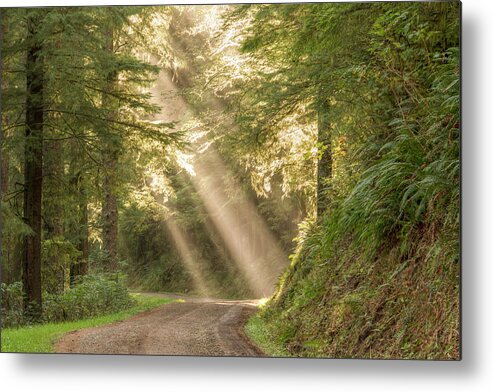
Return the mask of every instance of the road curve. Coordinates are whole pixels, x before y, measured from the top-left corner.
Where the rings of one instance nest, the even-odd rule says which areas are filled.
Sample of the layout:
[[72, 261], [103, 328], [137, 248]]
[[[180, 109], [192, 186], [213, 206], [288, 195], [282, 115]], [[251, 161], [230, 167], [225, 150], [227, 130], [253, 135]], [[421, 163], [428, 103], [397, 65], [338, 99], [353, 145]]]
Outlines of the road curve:
[[200, 298], [190, 298], [183, 302], [171, 303], [137, 315], [125, 320], [107, 325], [68, 333], [61, 338], [55, 346], [55, 351], [59, 353], [122, 354], [163, 355], [215, 356], [266, 356], [263, 352], [249, 341], [243, 331], [243, 327], [248, 317], [255, 311], [256, 301], [234, 301]]

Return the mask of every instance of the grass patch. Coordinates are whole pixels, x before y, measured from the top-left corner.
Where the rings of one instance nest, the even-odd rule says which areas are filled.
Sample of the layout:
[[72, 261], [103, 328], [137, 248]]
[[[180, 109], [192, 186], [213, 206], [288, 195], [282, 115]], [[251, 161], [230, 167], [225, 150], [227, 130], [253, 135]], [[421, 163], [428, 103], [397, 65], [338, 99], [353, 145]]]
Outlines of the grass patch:
[[245, 326], [245, 330], [249, 338], [268, 355], [274, 357], [289, 357], [291, 356], [287, 350], [283, 346], [269, 331], [265, 322], [258, 311], [249, 319]]
[[1, 330], [1, 352], [10, 352], [45, 353], [54, 352], [54, 344], [63, 334], [77, 330], [94, 327], [114, 322], [123, 320], [137, 314], [174, 301], [173, 299], [132, 294], [132, 296], [136, 301], [136, 305], [126, 310], [102, 316], [69, 322], [44, 324], [18, 328], [9, 328]]

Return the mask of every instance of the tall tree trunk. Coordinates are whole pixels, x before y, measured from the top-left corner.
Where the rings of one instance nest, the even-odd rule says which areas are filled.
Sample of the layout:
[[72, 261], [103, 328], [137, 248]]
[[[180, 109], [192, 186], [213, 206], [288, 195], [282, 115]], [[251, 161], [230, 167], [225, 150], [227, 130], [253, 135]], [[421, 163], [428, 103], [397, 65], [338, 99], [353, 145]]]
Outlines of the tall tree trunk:
[[[103, 246], [108, 255], [108, 270], [112, 272], [116, 272], [118, 254], [117, 249], [118, 227], [118, 212], [117, 189], [117, 170], [119, 150], [119, 144], [118, 135], [114, 135], [109, 125], [104, 145], [102, 161], [104, 166], [103, 191], [102, 215], [103, 225], [103, 233], [102, 234]], [[103, 107], [107, 112], [108, 123], [110, 124], [113, 119], [118, 108], [118, 104], [112, 95], [116, 88], [117, 80], [117, 70], [111, 70], [108, 74], [106, 80], [106, 92], [103, 96], [102, 103]], [[107, 50], [113, 54], [114, 49], [114, 44], [113, 29], [110, 27], [107, 32]]]
[[27, 94], [26, 101], [26, 113], [24, 187], [24, 221], [32, 229], [32, 234], [25, 236], [23, 262], [23, 286], [25, 293], [24, 309], [35, 320], [41, 317], [41, 218], [42, 196], [42, 168], [43, 150], [42, 146], [43, 136], [43, 85], [44, 81], [43, 64], [41, 53], [42, 47], [36, 38], [39, 25], [38, 11], [31, 11], [27, 21], [28, 33], [27, 41], [28, 45], [26, 67]]
[[332, 150], [329, 114], [329, 109], [327, 100], [323, 98], [320, 101], [318, 109], [318, 138], [317, 142], [318, 148], [317, 183], [317, 219], [320, 219], [328, 205], [327, 184], [332, 176]]

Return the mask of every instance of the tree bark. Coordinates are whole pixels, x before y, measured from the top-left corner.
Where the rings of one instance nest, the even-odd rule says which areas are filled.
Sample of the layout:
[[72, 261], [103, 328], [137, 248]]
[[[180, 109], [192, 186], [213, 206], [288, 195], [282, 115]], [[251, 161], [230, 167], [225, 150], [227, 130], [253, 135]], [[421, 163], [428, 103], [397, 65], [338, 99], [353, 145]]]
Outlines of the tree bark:
[[318, 148], [317, 183], [317, 219], [321, 218], [328, 205], [327, 184], [332, 176], [332, 148], [329, 115], [329, 108], [326, 99], [321, 99], [319, 104], [318, 113], [318, 138], [317, 142]]
[[23, 269], [23, 286], [25, 294], [24, 305], [25, 312], [35, 320], [41, 318], [41, 223], [43, 155], [43, 123], [44, 119], [43, 106], [43, 85], [44, 81], [43, 64], [41, 55], [42, 47], [38, 41], [37, 34], [39, 20], [35, 11], [28, 17], [27, 26], [28, 34], [27, 41], [29, 45], [27, 50], [26, 69], [27, 94], [26, 99], [26, 113], [24, 187], [24, 221], [32, 229], [32, 234], [26, 236], [24, 242]]

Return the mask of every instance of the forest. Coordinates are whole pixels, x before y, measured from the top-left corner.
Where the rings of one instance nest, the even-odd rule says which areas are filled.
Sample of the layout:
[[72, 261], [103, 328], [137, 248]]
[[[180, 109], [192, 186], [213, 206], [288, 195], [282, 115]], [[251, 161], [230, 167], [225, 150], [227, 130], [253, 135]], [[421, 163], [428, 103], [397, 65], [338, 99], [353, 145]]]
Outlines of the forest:
[[234, 300], [256, 298], [261, 304], [245, 325], [247, 335], [269, 355], [302, 357], [460, 359], [460, 2], [366, 2], [352, 3], [247, 4], [243, 5], [0, 8], [1, 50], [1, 172], [1, 294], [2, 328], [13, 329], [42, 324], [68, 322], [121, 311], [135, 306], [134, 292], [175, 293], [179, 295]]

